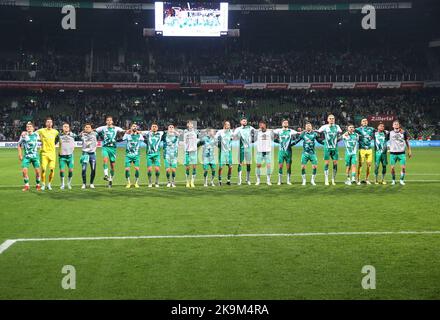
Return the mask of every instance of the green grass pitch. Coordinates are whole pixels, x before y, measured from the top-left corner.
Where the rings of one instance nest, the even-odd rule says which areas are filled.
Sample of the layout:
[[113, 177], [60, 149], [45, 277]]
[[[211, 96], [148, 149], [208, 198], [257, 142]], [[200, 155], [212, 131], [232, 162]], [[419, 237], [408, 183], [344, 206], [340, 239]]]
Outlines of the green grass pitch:
[[[411, 234], [369, 235], [365, 234], [292, 237], [200, 238], [19, 242], [0, 254], [0, 299], [440, 299], [440, 234]], [[27, 238], [174, 235], [393, 231], [440, 231], [440, 148], [421, 148], [412, 150], [414, 156], [408, 163], [407, 186], [376, 185], [344, 186], [343, 162], [339, 161], [338, 185], [325, 187], [323, 183], [323, 160], [319, 162], [317, 186], [300, 186], [299, 149], [294, 148], [293, 186], [281, 185], [202, 187], [200, 166], [196, 189], [186, 189], [182, 182], [174, 189], [146, 187], [145, 157], [142, 158], [141, 188], [128, 190], [124, 188], [123, 159], [124, 151], [119, 149], [115, 187], [111, 190], [104, 188], [101, 158], [98, 150], [97, 190], [80, 190], [80, 171], [77, 153], [73, 190], [59, 190], [59, 177], [57, 168], [54, 191], [37, 193], [34, 188], [34, 177], [31, 171], [32, 190], [26, 194], [21, 191], [22, 180], [16, 150], [0, 150], [0, 244], [9, 239]], [[364, 290], [361, 285], [363, 265], [373, 265], [376, 269], [376, 290]], [[73, 265], [76, 270], [76, 290], [64, 290], [60, 284], [64, 275], [61, 270], [64, 265]], [[184, 181], [184, 169], [179, 165], [177, 180]], [[236, 165], [233, 174], [233, 183], [236, 179]], [[166, 180], [162, 172], [161, 183]], [[276, 182], [276, 170], [272, 180]], [[308, 167], [308, 182], [311, 171]]]

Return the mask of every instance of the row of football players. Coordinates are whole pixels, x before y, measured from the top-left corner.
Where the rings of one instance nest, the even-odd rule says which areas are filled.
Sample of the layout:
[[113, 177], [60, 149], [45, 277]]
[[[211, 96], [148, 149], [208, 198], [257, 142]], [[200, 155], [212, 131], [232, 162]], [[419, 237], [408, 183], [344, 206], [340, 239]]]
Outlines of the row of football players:
[[[232, 140], [238, 140], [239, 146], [238, 185], [242, 185], [242, 170], [246, 167], [246, 183], [250, 185], [250, 177], [252, 158], [252, 144], [256, 149], [256, 185], [260, 185], [263, 168], [266, 172], [267, 184], [271, 185], [273, 141], [279, 144], [278, 159], [278, 185], [282, 184], [284, 165], [287, 173], [287, 184], [291, 185], [292, 147], [302, 141], [301, 169], [302, 185], [306, 185], [306, 166], [309, 161], [312, 165], [311, 185], [316, 185], [315, 180], [317, 169], [316, 142], [324, 145], [324, 173], [326, 185], [335, 184], [339, 158], [338, 141], [343, 140], [345, 147], [346, 184], [361, 183], [360, 178], [364, 162], [366, 165], [366, 176], [365, 183], [372, 184], [369, 180], [373, 159], [375, 163], [375, 184], [386, 184], [385, 177], [388, 161], [387, 152], [389, 148], [392, 180], [392, 184], [396, 183], [395, 164], [401, 162], [400, 184], [404, 184], [406, 168], [406, 151], [411, 158], [408, 133], [400, 127], [400, 123], [395, 121], [389, 133], [381, 122], [376, 129], [368, 126], [368, 119], [362, 119], [360, 127], [356, 128], [352, 125], [347, 125], [347, 130], [344, 134], [339, 125], [335, 124], [335, 117], [329, 114], [327, 124], [314, 131], [309, 122], [303, 130], [290, 130], [288, 120], [283, 120], [281, 129], [268, 129], [265, 121], [260, 121], [258, 130], [249, 125], [244, 117], [240, 121], [240, 126], [233, 131], [229, 121], [225, 121], [223, 128], [217, 132], [213, 129], [200, 131], [195, 128], [193, 121], [188, 121], [186, 130], [180, 130], [171, 125], [164, 131], [159, 131], [157, 124], [153, 123], [148, 131], [141, 131], [135, 123], [127, 130], [114, 126], [112, 116], [106, 117], [106, 124], [93, 130], [91, 124], [86, 124], [83, 131], [77, 135], [72, 132], [68, 123], [64, 124], [61, 132], [53, 128], [53, 122], [51, 118], [46, 119], [45, 128], [34, 131], [33, 123], [28, 123], [19, 140], [18, 149], [25, 184], [24, 191], [29, 190], [29, 178], [28, 169], [31, 163], [35, 167], [37, 189], [51, 189], [57, 157], [55, 145], [59, 141], [59, 164], [61, 183], [61, 190], [65, 188], [65, 176], [66, 170], [68, 177], [67, 186], [70, 190], [73, 175], [75, 139], [82, 139], [82, 155], [80, 159], [83, 183], [82, 188], [86, 188], [86, 176], [88, 164], [91, 169], [89, 185], [93, 189], [96, 170], [96, 151], [98, 138], [102, 139], [102, 149], [104, 176], [110, 188], [114, 179], [117, 147], [117, 142], [121, 136], [126, 143], [125, 164], [126, 187], [131, 188], [130, 166], [134, 166], [135, 172], [134, 187], [139, 188], [140, 156], [140, 146], [143, 141], [146, 145], [148, 187], [159, 187], [159, 181], [161, 162], [161, 148], [166, 170], [167, 187], [176, 187], [175, 181], [178, 158], [180, 135], [183, 135], [184, 153], [184, 161], [187, 187], [194, 187], [198, 160], [198, 148], [202, 146], [202, 160], [204, 172], [204, 185], [208, 186], [208, 176], [213, 187], [216, 175], [221, 186], [223, 169], [227, 168], [227, 184], [231, 185], [232, 167]], [[329, 168], [331, 162], [333, 170], [329, 179]], [[379, 182], [379, 169], [382, 165], [381, 179]], [[41, 150], [37, 151], [39, 141], [41, 141]], [[46, 174], [49, 170], [48, 182], [46, 185]], [[153, 174], [156, 178], [153, 184]], [[217, 147], [218, 153], [214, 155]]]

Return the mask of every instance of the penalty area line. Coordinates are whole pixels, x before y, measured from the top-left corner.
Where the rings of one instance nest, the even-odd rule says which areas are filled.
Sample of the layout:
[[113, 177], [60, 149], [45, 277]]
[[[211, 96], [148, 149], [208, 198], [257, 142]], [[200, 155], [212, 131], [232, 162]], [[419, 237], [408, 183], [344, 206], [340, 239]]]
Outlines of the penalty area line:
[[362, 236], [367, 235], [371, 236], [390, 235], [440, 235], [440, 231], [366, 231], [362, 232], [314, 232], [292, 233], [265, 233], [257, 234], [259, 233], [241, 234], [205, 234], [183, 235], [159, 235], [137, 236], [111, 236], [89, 237], [75, 237], [41, 238], [31, 238], [9, 239], [3, 242], [0, 246], [0, 255], [17, 242], [34, 242], [57, 241], [87, 241], [110, 240], [127, 240], [150, 239], [175, 239], [198, 238], [234, 238], [257, 237], [298, 237], [321, 236]]

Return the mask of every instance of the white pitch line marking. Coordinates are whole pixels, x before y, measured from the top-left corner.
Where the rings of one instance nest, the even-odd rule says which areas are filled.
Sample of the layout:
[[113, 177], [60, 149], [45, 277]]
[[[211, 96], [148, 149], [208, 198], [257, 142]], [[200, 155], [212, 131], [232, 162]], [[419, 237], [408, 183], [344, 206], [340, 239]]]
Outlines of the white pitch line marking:
[[56, 241], [86, 241], [109, 240], [126, 240], [149, 239], [172, 239], [195, 238], [232, 238], [255, 237], [295, 237], [318, 236], [351, 236], [374, 235], [440, 235], [440, 231], [366, 231], [364, 232], [315, 232], [291, 233], [245, 234], [219, 234], [171, 235], [160, 235], [138, 236], [112, 236], [90, 237], [72, 237], [50, 238], [29, 238], [11, 239], [7, 240], [0, 245], [0, 254], [5, 251], [17, 242], [33, 242]]

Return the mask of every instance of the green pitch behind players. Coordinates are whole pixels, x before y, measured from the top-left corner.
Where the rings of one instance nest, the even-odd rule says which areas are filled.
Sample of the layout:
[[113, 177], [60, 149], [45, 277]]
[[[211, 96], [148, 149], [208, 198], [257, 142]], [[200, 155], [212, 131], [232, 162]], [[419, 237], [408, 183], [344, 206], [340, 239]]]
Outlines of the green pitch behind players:
[[71, 132], [69, 123], [63, 123], [62, 131], [59, 135], [60, 146], [59, 151], [59, 162], [60, 178], [61, 182], [60, 189], [65, 189], [65, 172], [67, 167], [68, 173], [68, 180], [67, 185], [68, 189], [73, 189], [71, 184], [73, 175], [74, 163], [74, 155], [73, 155], [75, 147], [75, 138], [78, 136], [72, 132]]
[[292, 153], [292, 142], [298, 133], [298, 132], [289, 128], [289, 124], [288, 120], [282, 120], [282, 128], [274, 130], [275, 135], [279, 144], [278, 159], [279, 170], [278, 175], [278, 185], [282, 185], [283, 166], [286, 162], [287, 184], [291, 186], [291, 175]]
[[[346, 180], [345, 184], [350, 185], [356, 182], [356, 175], [357, 155], [358, 147], [360, 136], [355, 130], [354, 125], [349, 124], [347, 128], [347, 132], [342, 135], [345, 146], [345, 160], [347, 180]], [[350, 170], [351, 172], [351, 180], [350, 177]]]
[[382, 177], [381, 184], [386, 184], [385, 177], [388, 162], [387, 159], [387, 142], [389, 139], [389, 132], [385, 131], [384, 123], [380, 122], [377, 129], [374, 133], [375, 159], [375, 184], [379, 184], [378, 178], [379, 170], [379, 166], [382, 165]]
[[220, 187], [222, 184], [222, 173], [223, 167], [225, 164], [228, 168], [227, 179], [227, 185], [231, 185], [232, 165], [232, 145], [233, 133], [231, 129], [230, 121], [224, 121], [223, 125], [223, 129], [218, 131], [216, 134], [216, 138], [218, 142], [219, 152], [219, 163], [218, 178]]
[[159, 187], [160, 165], [161, 161], [160, 160], [160, 147], [164, 133], [163, 131], [158, 131], [158, 124], [154, 122], [151, 126], [150, 131], [146, 131], [142, 132], [146, 144], [147, 160], [147, 167], [148, 183], [148, 187], [151, 188], [152, 186], [152, 172], [154, 166], [155, 176], [155, 187]]
[[[97, 128], [96, 131], [103, 139], [102, 148], [103, 163], [104, 173], [104, 180], [108, 181], [108, 187], [111, 188], [113, 179], [114, 178], [116, 158], [117, 146], [117, 137], [119, 133], [126, 132], [121, 128], [113, 125], [113, 116], [106, 116], [106, 125]], [[110, 176], [108, 166], [110, 162]]]
[[127, 181], [126, 188], [131, 188], [130, 173], [130, 167], [132, 163], [135, 168], [135, 185], [134, 183], [135, 188], [139, 188], [139, 180], [140, 158], [140, 144], [144, 139], [141, 133], [138, 129], [137, 124], [133, 123], [131, 126], [130, 130], [127, 131], [123, 137], [123, 140], [126, 141], [125, 169], [125, 176]]
[[217, 146], [217, 141], [215, 138], [215, 129], [209, 129], [208, 134], [201, 139], [200, 143], [203, 147], [202, 148], [203, 161], [204, 179], [204, 187], [208, 187], [208, 174], [209, 168], [211, 171], [211, 177], [210, 182], [211, 186], [215, 186], [214, 182], [216, 171], [216, 167], [215, 150]]
[[325, 185], [329, 185], [329, 164], [331, 158], [333, 160], [332, 185], [336, 185], [335, 180], [336, 176], [339, 157], [338, 148], [338, 141], [342, 132], [341, 128], [335, 124], [335, 118], [333, 114], [330, 114], [327, 120], [328, 124], [321, 126], [318, 131], [319, 133], [323, 133], [324, 139], [324, 157], [325, 165], [324, 169], [325, 179]]
[[301, 157], [301, 167], [302, 185], [306, 185], [306, 167], [309, 161], [312, 165], [312, 172], [311, 181], [310, 181], [312, 185], [316, 185], [315, 181], [317, 170], [317, 158], [315, 150], [315, 146], [316, 142], [323, 143], [321, 139], [319, 134], [315, 131], [313, 131], [312, 124], [308, 121], [305, 126], [305, 130], [301, 132], [299, 136], [292, 144], [296, 144], [303, 140], [303, 149]]
[[180, 131], [175, 128], [173, 124], [169, 124], [168, 128], [163, 137], [163, 145], [164, 143], [163, 151], [165, 167], [166, 171], [167, 183], [167, 187], [176, 187], [175, 182], [176, 172], [178, 161], [178, 157], [179, 141]]
[[26, 130], [27, 134], [21, 136], [18, 142], [18, 156], [21, 163], [23, 177], [24, 183], [24, 187], [21, 191], [28, 191], [30, 187], [29, 184], [29, 177], [28, 170], [31, 163], [35, 169], [36, 189], [41, 191], [40, 180], [40, 163], [38, 151], [38, 147], [39, 135], [34, 132], [34, 127], [32, 122], [28, 122], [26, 125]]

